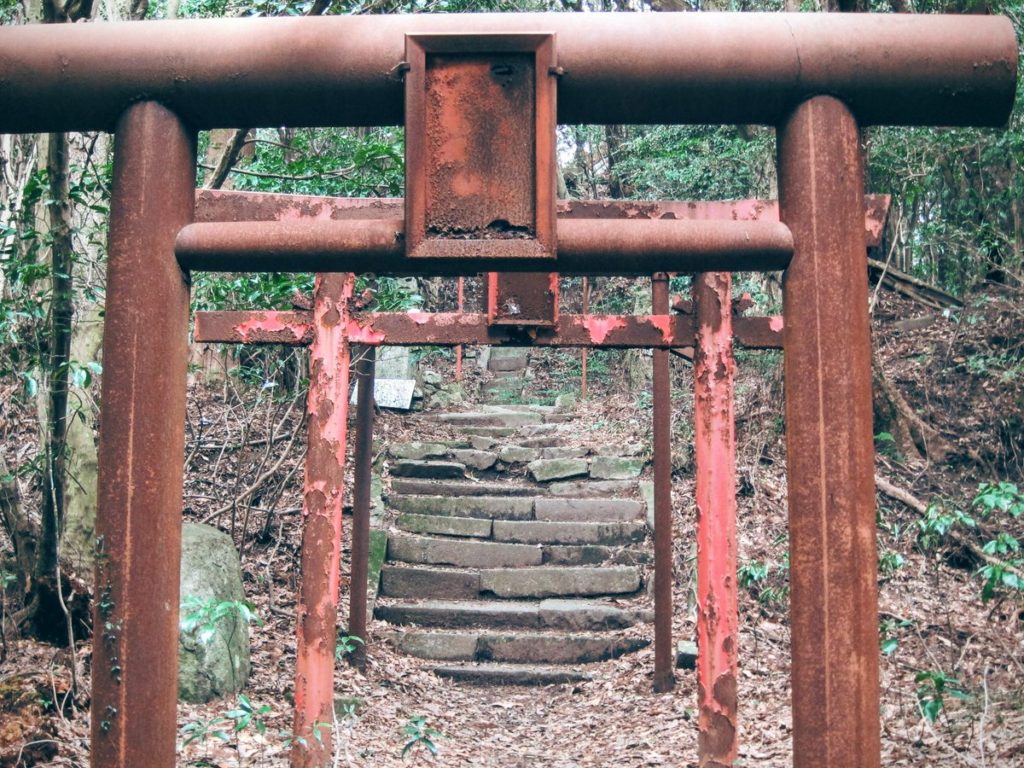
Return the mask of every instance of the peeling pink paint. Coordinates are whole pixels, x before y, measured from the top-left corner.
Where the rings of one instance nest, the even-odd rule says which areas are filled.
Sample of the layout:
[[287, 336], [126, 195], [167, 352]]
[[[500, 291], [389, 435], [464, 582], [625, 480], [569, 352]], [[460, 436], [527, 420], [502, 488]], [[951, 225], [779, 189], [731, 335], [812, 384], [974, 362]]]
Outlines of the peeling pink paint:
[[360, 325], [360, 323], [354, 320], [349, 320], [346, 325], [346, 330], [347, 336], [350, 342], [370, 345], [379, 345], [383, 343], [385, 339], [385, 334], [375, 331], [372, 325]]
[[784, 320], [783, 316], [771, 316], [769, 319], [769, 327], [771, 331], [775, 332], [779, 332], [783, 331], [784, 327]]
[[649, 323], [660, 331], [665, 342], [671, 344], [673, 341], [673, 337], [671, 323], [671, 317], [667, 315], [652, 315], [645, 318]]
[[431, 317], [431, 313], [415, 310], [411, 310], [406, 313], [417, 325], [423, 325], [430, 321]]
[[243, 343], [248, 343], [252, 339], [258, 337], [261, 333], [272, 334], [288, 331], [293, 337], [295, 341], [300, 341], [308, 331], [308, 326], [304, 324], [286, 322], [283, 318], [290, 315], [273, 311], [268, 311], [259, 314], [256, 318], [247, 320], [235, 326], [234, 329]]
[[698, 765], [704, 768], [734, 765], [737, 753], [738, 609], [736, 563], [737, 540], [736, 529], [734, 388], [735, 365], [732, 352], [732, 310], [730, 296], [731, 279], [729, 273], [705, 273], [694, 276], [693, 301], [698, 327], [694, 357], [695, 407], [695, 435], [697, 530], [697, 615]]
[[613, 330], [624, 328], [626, 325], [625, 321], [619, 316], [583, 316], [583, 322], [584, 326], [588, 331], [592, 341], [596, 344], [601, 344]]

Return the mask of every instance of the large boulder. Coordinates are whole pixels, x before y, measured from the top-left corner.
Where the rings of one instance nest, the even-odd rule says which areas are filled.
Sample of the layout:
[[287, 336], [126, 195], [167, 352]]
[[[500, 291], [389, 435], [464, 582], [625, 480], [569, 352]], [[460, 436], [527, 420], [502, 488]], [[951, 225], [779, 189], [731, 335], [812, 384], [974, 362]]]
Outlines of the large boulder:
[[180, 584], [182, 605], [179, 638], [179, 698], [190, 703], [201, 703], [241, 692], [247, 681], [250, 671], [250, 648], [248, 618], [239, 559], [231, 537], [211, 526], [186, 523], [183, 527]]

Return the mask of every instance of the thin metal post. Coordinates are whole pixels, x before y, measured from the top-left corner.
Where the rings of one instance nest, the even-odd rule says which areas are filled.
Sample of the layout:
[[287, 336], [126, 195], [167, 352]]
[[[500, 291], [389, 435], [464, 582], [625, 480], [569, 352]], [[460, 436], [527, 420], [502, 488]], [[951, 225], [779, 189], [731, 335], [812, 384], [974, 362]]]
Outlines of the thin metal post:
[[319, 768], [332, 762], [333, 687], [341, 547], [344, 472], [346, 448], [350, 349], [346, 331], [354, 279], [350, 273], [317, 274], [314, 292], [314, 337], [310, 349], [310, 381], [307, 405], [308, 431], [305, 471], [300, 593], [297, 612], [298, 619], [294, 733], [296, 740], [291, 753], [292, 768]]
[[[581, 399], [586, 399], [588, 396], [588, 363], [589, 351], [586, 347], [581, 350]], [[582, 279], [582, 306], [581, 310], [583, 315], [587, 315], [589, 312], [590, 288], [589, 277], [585, 276]]]
[[[463, 360], [463, 345], [459, 344], [455, 349], [455, 378], [456, 382], [461, 382], [462, 378]], [[464, 310], [464, 276], [459, 276], [457, 280], [457, 308], [460, 315]]]
[[[671, 489], [672, 458], [671, 451], [671, 392], [668, 349], [656, 349], [652, 351], [653, 361], [654, 525], [654, 555], [655, 653], [654, 692], [670, 691], [674, 686], [674, 652], [672, 640], [672, 570], [672, 541], [673, 537]], [[652, 280], [652, 312], [656, 315], [669, 315], [668, 275], [660, 273]]]
[[857, 121], [844, 104], [833, 97], [819, 96], [802, 103], [780, 127], [778, 160], [781, 220], [792, 229], [796, 251], [784, 278], [785, 405], [789, 504], [794, 768], [876, 768], [880, 763], [879, 664], [872, 415], [866, 255], [863, 225], [863, 170]]
[[142, 766], [169, 768], [175, 764], [180, 552], [189, 297], [188, 281], [174, 257], [173, 244], [178, 230], [192, 220], [194, 205], [195, 134], [159, 103], [145, 102], [129, 107], [117, 124], [108, 254], [107, 293], [103, 346], [102, 416], [100, 429], [91, 729], [91, 764], [99, 768]]
[[727, 273], [699, 273], [693, 279], [693, 300], [697, 330], [694, 350], [695, 494], [697, 510], [697, 615], [698, 765], [702, 768], [722, 768], [733, 765], [737, 755], [738, 608], [736, 577], [737, 553], [735, 478], [734, 376], [735, 366], [732, 350], [731, 274]]
[[348, 633], [363, 640], [352, 653], [352, 663], [361, 668], [365, 661], [365, 644], [368, 640], [367, 629], [367, 591], [372, 470], [372, 448], [374, 417], [374, 391], [376, 348], [371, 345], [362, 348], [356, 367], [358, 385], [356, 411], [356, 438], [354, 458], [353, 522], [352, 529], [350, 603]]

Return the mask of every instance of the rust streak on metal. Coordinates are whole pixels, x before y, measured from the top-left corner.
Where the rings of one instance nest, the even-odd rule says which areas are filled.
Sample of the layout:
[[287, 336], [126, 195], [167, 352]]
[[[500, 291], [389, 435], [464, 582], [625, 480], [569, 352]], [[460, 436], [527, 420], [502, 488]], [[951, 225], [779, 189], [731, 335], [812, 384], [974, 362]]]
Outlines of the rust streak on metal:
[[[464, 346], [460, 344], [455, 347], [455, 379], [457, 383], [462, 381], [463, 356]], [[464, 310], [464, 277], [460, 276], [457, 280], [457, 311], [461, 314]]]
[[880, 761], [876, 546], [871, 384], [866, 251], [863, 234], [863, 176], [858, 126], [851, 112], [837, 99], [821, 96], [803, 103], [779, 128], [779, 182], [782, 220], [791, 225], [797, 250], [784, 278], [784, 373], [789, 506], [794, 764], [795, 768], [877, 768]]
[[733, 766], [737, 753], [738, 608], [737, 585], [737, 534], [736, 527], [734, 387], [735, 365], [732, 352], [731, 276], [727, 273], [703, 273], [694, 277], [693, 296], [697, 327], [694, 361], [695, 498], [697, 513], [697, 619], [698, 765], [702, 768], [723, 768]]
[[140, 103], [128, 109], [117, 124], [109, 238], [106, 309], [103, 342], [102, 418], [100, 429], [92, 680], [91, 765], [101, 768], [175, 764], [180, 554], [189, 287], [172, 253], [176, 231], [193, 218], [195, 136], [175, 115], [156, 103]]
[[273, 19], [233, 19], [23, 26], [0, 29], [0, 132], [110, 130], [124, 107], [145, 97], [162, 102], [197, 129], [242, 125], [257, 127], [399, 125], [403, 120], [403, 83], [395, 74], [404, 57], [405, 35], [456, 32], [463, 35], [550, 32], [558, 39], [558, 65], [566, 72], [558, 87], [558, 121], [567, 124], [779, 123], [799, 101], [827, 91], [846, 101], [864, 124], [951, 125], [1005, 125], [1012, 107], [1018, 54], [1014, 29], [1008, 18], [952, 15], [749, 13], [681, 14], [432, 14]]
[[[653, 353], [653, 414], [654, 494], [654, 559], [655, 663], [653, 690], [659, 693], [672, 690], [675, 684], [672, 633], [673, 536], [672, 507], [671, 385], [669, 351], [665, 349], [655, 349]], [[668, 276], [662, 273], [655, 276], [652, 285], [652, 311], [659, 314], [664, 321], [670, 321]], [[671, 342], [673, 336], [669, 334], [667, 341]]]
[[360, 638], [363, 642], [357, 645], [351, 656], [354, 666], [363, 667], [365, 663], [365, 646], [368, 640], [367, 627], [367, 606], [368, 572], [374, 412], [374, 392], [376, 347], [366, 346], [360, 350], [357, 365], [356, 441], [354, 454], [353, 493], [353, 513], [351, 555], [351, 573], [349, 619], [347, 634]]
[[551, 271], [552, 266], [561, 274], [653, 274], [659, 267], [681, 272], [708, 270], [777, 270], [787, 265], [793, 248], [790, 233], [782, 223], [765, 221], [675, 220], [565, 220], [558, 221], [558, 259], [500, 258], [406, 258], [401, 220], [232, 222], [199, 223], [184, 227], [177, 237], [176, 252], [184, 268], [207, 270], [373, 272], [377, 274], [472, 275], [482, 271], [521, 272]]
[[295, 720], [293, 733], [307, 744], [296, 743], [290, 756], [293, 768], [317, 768], [331, 763], [334, 684], [333, 680], [339, 589], [350, 350], [346, 334], [354, 277], [349, 274], [317, 274], [314, 295], [314, 333], [309, 356], [310, 381], [307, 407], [308, 431], [304, 494], [300, 592], [297, 610], [298, 630], [295, 693]]

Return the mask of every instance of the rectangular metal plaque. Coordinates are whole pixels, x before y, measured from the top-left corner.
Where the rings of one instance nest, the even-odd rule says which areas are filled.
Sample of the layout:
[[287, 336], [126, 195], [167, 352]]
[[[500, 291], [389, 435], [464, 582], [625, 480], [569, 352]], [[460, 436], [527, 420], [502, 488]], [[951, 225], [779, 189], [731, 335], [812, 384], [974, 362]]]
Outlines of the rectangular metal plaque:
[[559, 305], [559, 277], [557, 273], [505, 273], [487, 272], [485, 276], [487, 320], [489, 325], [536, 327], [553, 327], [557, 325]]
[[475, 35], [406, 35], [406, 57], [410, 68], [406, 75], [406, 249], [410, 257], [554, 258], [556, 253], [555, 218], [555, 113], [554, 38], [552, 34]]

